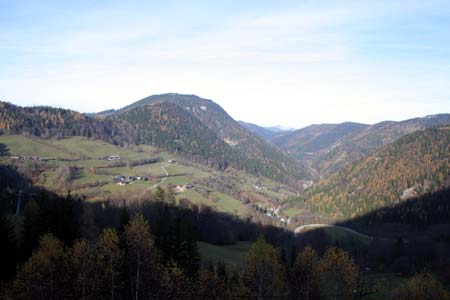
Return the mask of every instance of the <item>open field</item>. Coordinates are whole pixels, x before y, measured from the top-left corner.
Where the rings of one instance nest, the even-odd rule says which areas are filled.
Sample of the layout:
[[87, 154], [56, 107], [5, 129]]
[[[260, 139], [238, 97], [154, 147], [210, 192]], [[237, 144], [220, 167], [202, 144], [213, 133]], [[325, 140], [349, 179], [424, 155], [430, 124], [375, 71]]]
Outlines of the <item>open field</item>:
[[[145, 145], [136, 146], [129, 149], [120, 147], [100, 141], [81, 137], [74, 137], [62, 139], [45, 139], [33, 138], [20, 135], [5, 135], [0, 137], [0, 144], [5, 144], [6, 152], [1, 160], [5, 163], [11, 163], [24, 166], [36, 164], [41, 173], [34, 179], [35, 183], [61, 194], [66, 194], [69, 190], [74, 194], [82, 194], [90, 201], [94, 201], [115, 198], [124, 198], [132, 200], [142, 199], [158, 186], [165, 188], [172, 186], [183, 186], [187, 184], [193, 184], [192, 188], [176, 195], [177, 199], [187, 198], [193, 203], [207, 205], [221, 212], [245, 216], [249, 213], [248, 208], [238, 199], [228, 194], [237, 191], [261, 205], [268, 207], [273, 207], [275, 202], [284, 199], [291, 191], [270, 180], [250, 175], [244, 172], [231, 169], [222, 172], [203, 166], [187, 162], [173, 154]], [[114, 183], [113, 179], [115, 175], [132, 176], [146, 176], [149, 181], [136, 181], [126, 185], [120, 186]], [[232, 181], [232, 189], [228, 188], [220, 191], [210, 187], [208, 181], [221, 184], [224, 176]], [[14, 160], [7, 158], [12, 155], [45, 158], [52, 158], [48, 161]], [[133, 163], [151, 158], [159, 159], [154, 163], [147, 163], [133, 166]], [[109, 161], [105, 159], [113, 154], [121, 157], [120, 161]], [[264, 191], [254, 189], [257, 182], [266, 187]], [[175, 160], [171, 164], [168, 160]]]
[[27, 137], [20, 135], [4, 135], [0, 137], [0, 143], [4, 144], [7, 148], [7, 152], [11, 155], [29, 156], [50, 157], [56, 157], [66, 159], [74, 159], [76, 155], [49, 145], [41, 140], [36, 139]]
[[302, 211], [301, 209], [297, 208], [289, 208], [289, 209], [282, 211], [282, 215], [285, 215], [289, 217], [293, 217], [301, 213]]

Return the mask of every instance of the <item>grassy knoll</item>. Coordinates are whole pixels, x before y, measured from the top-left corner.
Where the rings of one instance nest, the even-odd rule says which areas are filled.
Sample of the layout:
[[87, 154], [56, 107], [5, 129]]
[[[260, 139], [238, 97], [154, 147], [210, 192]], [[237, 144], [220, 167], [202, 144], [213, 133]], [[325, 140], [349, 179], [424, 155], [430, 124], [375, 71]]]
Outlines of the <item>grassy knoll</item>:
[[312, 232], [315, 234], [319, 234], [323, 233], [327, 238], [327, 240], [334, 244], [338, 243], [341, 245], [352, 245], [369, 246], [371, 242], [372, 238], [370, 237], [352, 230], [344, 227], [322, 224], [312, 224], [298, 227], [295, 231], [297, 233], [301, 233]]
[[219, 211], [227, 212], [233, 214], [242, 216], [246, 214], [246, 209], [244, 205], [238, 200], [230, 196], [223, 194], [219, 192], [214, 192], [212, 193], [211, 194], [211, 200], [214, 204], [214, 207], [218, 208]]
[[[185, 198], [198, 205], [202, 204], [210, 206], [214, 208], [218, 211], [236, 215], [243, 216], [246, 214], [246, 207], [238, 200], [228, 195], [215, 191], [211, 191], [202, 187], [197, 187], [195, 188], [176, 195], [176, 199], [180, 199]], [[205, 190], [207, 191], [205, 194]]]
[[68, 159], [75, 159], [75, 154], [59, 149], [47, 144], [44, 140], [31, 138], [20, 135], [4, 135], [0, 137], [0, 143], [6, 146], [10, 155], [29, 156], [48, 157]]

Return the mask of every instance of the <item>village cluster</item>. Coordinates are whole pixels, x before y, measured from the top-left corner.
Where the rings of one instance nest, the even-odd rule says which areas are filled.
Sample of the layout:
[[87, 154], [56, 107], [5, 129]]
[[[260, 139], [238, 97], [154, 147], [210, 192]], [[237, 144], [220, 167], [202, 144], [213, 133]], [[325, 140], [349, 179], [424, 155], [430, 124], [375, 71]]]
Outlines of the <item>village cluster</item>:
[[262, 206], [260, 206], [256, 204], [255, 206], [256, 210], [268, 217], [275, 219], [286, 225], [286, 226], [290, 224], [291, 220], [289, 217], [281, 217], [279, 212], [281, 207], [279, 206], [275, 208], [269, 208]]
[[136, 181], [148, 181], [149, 179], [148, 177], [144, 176], [132, 176], [116, 175], [114, 178], [114, 182], [119, 185], [125, 185], [130, 184]]

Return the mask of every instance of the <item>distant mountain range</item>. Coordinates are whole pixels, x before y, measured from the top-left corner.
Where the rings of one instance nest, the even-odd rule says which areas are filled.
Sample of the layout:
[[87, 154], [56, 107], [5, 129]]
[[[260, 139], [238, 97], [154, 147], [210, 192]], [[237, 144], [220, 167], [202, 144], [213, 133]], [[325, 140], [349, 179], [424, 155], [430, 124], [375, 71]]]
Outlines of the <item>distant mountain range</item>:
[[450, 114], [438, 114], [419, 118], [415, 118], [398, 122], [390, 121], [386, 121], [371, 125], [350, 122], [346, 122], [337, 124], [320, 124], [312, 125], [298, 130], [285, 132], [277, 134], [270, 134], [252, 128], [251, 131], [277, 146], [300, 161], [307, 162], [311, 169], [311, 173], [316, 174], [316, 178], [338, 171], [343, 167], [351, 164], [372, 154], [384, 146], [389, 144], [406, 134], [436, 126], [442, 126], [450, 124]]
[[272, 142], [301, 160], [321, 150], [331, 147], [344, 138], [357, 133], [367, 128], [368, 125], [357, 123], [345, 122], [347, 123], [335, 124], [321, 124], [313, 125], [291, 132], [284, 134], [272, 140]]
[[247, 123], [243, 121], [238, 121], [241, 126], [242, 126], [256, 135], [269, 142], [278, 137], [283, 136], [288, 133], [293, 131], [294, 130], [283, 128], [285, 127], [263, 127], [255, 124], [249, 123]]

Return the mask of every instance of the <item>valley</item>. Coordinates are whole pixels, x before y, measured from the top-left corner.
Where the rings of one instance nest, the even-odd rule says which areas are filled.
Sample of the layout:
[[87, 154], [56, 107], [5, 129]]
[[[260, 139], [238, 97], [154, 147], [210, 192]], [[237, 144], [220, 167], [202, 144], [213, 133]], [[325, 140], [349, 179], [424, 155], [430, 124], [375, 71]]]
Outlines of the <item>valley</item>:
[[[294, 194], [292, 188], [270, 180], [256, 177], [241, 171], [229, 169], [224, 173], [205, 166], [187, 161], [180, 157], [145, 145], [136, 146], [132, 149], [127, 149], [92, 139], [76, 137], [57, 140], [53, 139], [43, 139], [13, 135], [11, 136], [0, 136], [0, 141], [8, 155], [2, 155], [2, 163], [12, 164], [25, 173], [31, 176], [35, 184], [63, 195], [69, 192], [85, 197], [87, 201], [104, 201], [111, 200], [118, 201], [126, 196], [128, 202], [134, 202], [143, 200], [158, 187], [174, 190], [177, 201], [182, 201], [198, 205], [207, 205], [219, 211], [246, 217], [251, 216], [254, 205], [271, 208]], [[114, 178], [118, 176], [137, 178], [144, 177], [146, 180], [135, 180], [122, 184]], [[229, 183], [229, 187], [215, 187], [224, 177]], [[256, 189], [257, 182], [264, 185], [264, 190]], [[112, 155], [117, 156], [118, 160], [107, 160]]]
[[[126, 197], [128, 202], [139, 202], [159, 187], [173, 191], [177, 202], [208, 206], [219, 211], [292, 230], [298, 226], [320, 223], [331, 224], [349, 217], [356, 217], [374, 210], [448, 187], [448, 131], [443, 126], [450, 124], [450, 115], [437, 115], [396, 122], [386, 122], [370, 125], [348, 122], [340, 124], [324, 124], [312, 125], [299, 130], [287, 130], [265, 128], [249, 123], [235, 121], [216, 103], [196, 96], [171, 93], [151, 96], [120, 109], [85, 115], [65, 110], [39, 107], [22, 108], [3, 102], [0, 114], [2, 118], [0, 144], [4, 144], [3, 163], [15, 165], [36, 184], [62, 195], [69, 192], [85, 197], [89, 201], [118, 201]], [[431, 161], [440, 162], [434, 169], [420, 170]], [[410, 150], [422, 147], [420, 152]], [[403, 163], [402, 157], [409, 158]], [[75, 124], [69, 129], [68, 124]]]
[[[428, 265], [428, 257], [443, 261], [450, 227], [448, 197], [450, 193], [450, 115], [439, 115], [396, 122], [383, 122], [372, 125], [353, 123], [311, 125], [299, 130], [285, 130], [261, 127], [253, 124], [234, 121], [218, 104], [193, 95], [163, 94], [145, 98], [121, 109], [89, 114], [47, 107], [20, 107], [0, 101], [0, 170], [4, 176], [0, 178], [2, 206], [17, 228], [24, 227], [17, 220], [24, 219], [36, 222], [38, 228], [49, 219], [74, 218], [79, 220], [81, 234], [95, 240], [98, 231], [111, 226], [118, 228], [133, 215], [136, 219], [141, 212], [149, 222], [159, 251], [178, 263], [187, 272], [202, 265], [239, 273], [262, 235], [269, 243], [277, 246], [277, 252], [285, 264], [293, 264], [295, 256], [310, 245], [323, 261], [333, 245], [352, 255], [354, 261], [369, 270], [370, 280], [382, 282], [385, 291], [396, 288], [386, 283], [393, 279], [397, 286], [404, 277], [398, 274]], [[59, 221], [46, 227], [58, 233], [57, 223], [64, 228], [65, 221]], [[441, 267], [431, 266], [441, 276], [446, 276]], [[39, 220], [40, 210], [51, 215]], [[319, 283], [324, 291], [329, 289], [326, 283]], [[64, 205], [83, 207], [74, 210]], [[189, 255], [187, 266], [183, 255]]]
[[117, 1], [0, 1], [0, 300], [450, 300], [450, 1]]

